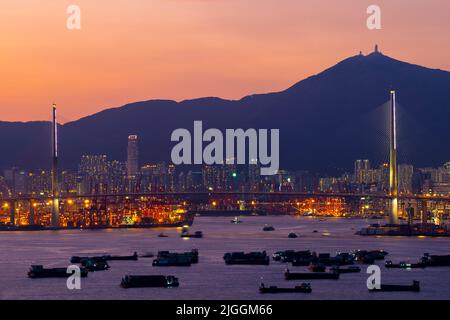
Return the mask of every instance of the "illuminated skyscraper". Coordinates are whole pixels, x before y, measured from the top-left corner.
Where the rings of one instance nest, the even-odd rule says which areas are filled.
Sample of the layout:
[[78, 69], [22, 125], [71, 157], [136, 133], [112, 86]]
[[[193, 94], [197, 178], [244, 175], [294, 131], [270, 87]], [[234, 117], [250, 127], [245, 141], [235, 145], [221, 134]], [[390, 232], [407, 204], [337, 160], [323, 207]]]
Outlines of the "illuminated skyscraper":
[[368, 183], [370, 179], [369, 178], [369, 172], [371, 168], [369, 160], [357, 160], [355, 161], [354, 170], [355, 182], [360, 183]]
[[260, 173], [260, 167], [256, 159], [251, 159], [248, 168], [248, 175], [249, 191], [259, 191]]
[[128, 137], [127, 158], [127, 174], [129, 178], [131, 178], [136, 177], [136, 176], [139, 172], [139, 165], [138, 161], [139, 157], [138, 152], [138, 136], [136, 135], [129, 135]]
[[403, 193], [404, 194], [411, 194], [413, 189], [412, 187], [414, 168], [412, 165], [405, 164], [402, 164], [398, 165], [398, 184], [399, 192]]

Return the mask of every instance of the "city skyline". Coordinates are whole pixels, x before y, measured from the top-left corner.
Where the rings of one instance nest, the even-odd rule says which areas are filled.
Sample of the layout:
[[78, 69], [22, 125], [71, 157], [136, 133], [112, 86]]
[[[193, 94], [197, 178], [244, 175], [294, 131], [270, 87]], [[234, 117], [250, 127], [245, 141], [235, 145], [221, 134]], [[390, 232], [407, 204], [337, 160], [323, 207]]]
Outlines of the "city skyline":
[[[115, 301], [110, 309], [105, 303], [97, 310], [130, 315], [137, 305], [170, 317], [217, 318], [289, 318], [315, 299], [313, 309], [329, 300], [347, 300], [345, 310], [353, 310], [350, 300], [450, 300], [449, 252], [450, 230], [450, 69], [450, 0], [280, 0], [76, 0], [72, 2], [49, 0], [2, 0], [0, 15], [0, 235], [0, 300], [68, 301], [79, 312], [88, 300]], [[369, 309], [386, 315], [383, 305]], [[402, 315], [415, 308], [397, 307]], [[428, 313], [436, 307], [427, 304], [421, 308]], [[126, 305], [128, 300], [141, 300], [130, 308]], [[326, 309], [335, 316], [336, 304]]]
[[[229, 128], [280, 128], [280, 167], [291, 169], [323, 170], [328, 172], [345, 170], [354, 159], [366, 158], [379, 162], [385, 161], [386, 117], [388, 94], [393, 86], [397, 89], [399, 104], [399, 136], [402, 142], [398, 160], [420, 166], [438, 166], [449, 159], [449, 151], [445, 144], [448, 131], [444, 130], [448, 111], [445, 107], [450, 99], [446, 88], [450, 83], [450, 72], [431, 69], [401, 61], [384, 54], [383, 48], [378, 47], [370, 54], [357, 54], [341, 61], [317, 75], [306, 79], [283, 91], [270, 94], [249, 96], [239, 101], [208, 98], [180, 102], [156, 100], [133, 103], [99, 113], [58, 127], [61, 143], [59, 150], [61, 155], [60, 164], [66, 168], [74, 168], [82, 154], [105, 154], [119, 160], [125, 160], [124, 150], [128, 135], [138, 135], [141, 146], [141, 159], [146, 162], [168, 161], [173, 145], [170, 140], [171, 133], [178, 128], [190, 129], [195, 121], [202, 121], [206, 128], [216, 128], [222, 130]], [[48, 122], [9, 123], [0, 121], [0, 142], [3, 146], [5, 156], [0, 159], [0, 168], [15, 166], [23, 168], [44, 168], [48, 166]], [[346, 147], [346, 152], [335, 152], [338, 147]]]

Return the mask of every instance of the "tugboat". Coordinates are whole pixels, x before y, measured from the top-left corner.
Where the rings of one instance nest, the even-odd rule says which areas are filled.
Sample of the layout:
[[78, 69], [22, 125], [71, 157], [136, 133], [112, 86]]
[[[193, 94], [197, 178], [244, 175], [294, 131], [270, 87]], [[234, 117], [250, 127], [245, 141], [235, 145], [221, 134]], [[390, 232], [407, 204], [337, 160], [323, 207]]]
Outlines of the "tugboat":
[[110, 267], [106, 261], [97, 260], [93, 259], [87, 259], [89, 260], [84, 260], [82, 264], [87, 270], [91, 272], [96, 271], [105, 271], [109, 269]]
[[152, 275], [128, 275], [123, 277], [120, 285], [124, 288], [135, 288], [152, 287], [171, 288], [179, 286], [179, 282], [177, 277], [172, 276]]
[[309, 259], [307, 264], [305, 264], [305, 266], [309, 265], [310, 261], [311, 263], [312, 256], [311, 252], [309, 250], [301, 251], [287, 250], [283, 250], [285, 251], [279, 251], [273, 254], [272, 256], [273, 260], [278, 261], [285, 262], [291, 262], [296, 259]]
[[134, 252], [134, 254], [130, 256], [114, 256], [110, 255], [98, 256], [88, 257], [84, 256], [72, 256], [70, 260], [71, 263], [79, 263], [83, 264], [85, 261], [89, 260], [98, 261], [96, 262], [104, 261], [102, 262], [116, 260], [116, 261], [131, 260], [138, 260], [138, 256], [137, 252]]
[[239, 219], [240, 218], [236, 216], [236, 217], [233, 218], [230, 222], [234, 224], [239, 224], [243, 222]]
[[203, 237], [203, 233], [201, 231], [197, 231], [192, 234], [190, 233], [189, 232], [187, 227], [183, 227], [180, 237], [183, 238], [201, 238]]
[[263, 231], [274, 231], [275, 229], [274, 227], [266, 224], [263, 228]]
[[198, 250], [196, 249], [192, 249], [190, 252], [176, 253], [171, 252], [167, 251], [159, 251], [157, 257], [159, 259], [166, 258], [170, 258], [185, 257], [189, 259], [192, 264], [198, 263]]
[[180, 236], [182, 238], [201, 238], [203, 237], [203, 233], [200, 231], [196, 231], [192, 234], [190, 234], [190, 233], [186, 231], [187, 232], [182, 232]]
[[293, 266], [308, 266], [312, 263], [316, 263], [322, 264], [326, 266], [350, 265], [354, 264], [354, 256], [347, 253], [337, 253], [337, 255], [333, 257], [328, 253], [319, 253], [318, 256], [315, 252], [308, 255], [299, 256], [295, 256], [291, 261]]
[[395, 264], [391, 261], [386, 261], [385, 266], [387, 268], [407, 269], [420, 268], [425, 268], [427, 265], [425, 263], [421, 262], [415, 263], [411, 263], [401, 262], [397, 264]]
[[296, 238], [299, 236], [295, 233], [292, 232], [288, 234], [288, 238]]
[[260, 293], [311, 293], [312, 291], [311, 285], [308, 283], [303, 283], [299, 286], [295, 286], [294, 288], [279, 288], [276, 286], [271, 286], [267, 287], [262, 283], [259, 288]]
[[412, 285], [397, 285], [381, 284], [380, 288], [376, 289], [378, 288], [369, 289], [369, 291], [374, 292], [378, 291], [387, 292], [409, 291], [415, 292], [419, 292], [420, 290], [420, 285], [419, 281], [414, 280]]
[[223, 259], [227, 265], [269, 265], [270, 259], [264, 250], [263, 252], [252, 252], [248, 253], [240, 252], [225, 253]]
[[338, 266], [336, 266], [329, 269], [333, 272], [341, 274], [346, 273], [359, 273], [361, 270], [361, 268], [357, 266], [350, 266], [346, 268], [342, 268]]
[[[72, 275], [72, 273], [68, 273], [66, 268], [45, 268], [41, 265], [32, 265], [27, 273], [30, 278], [66, 278]], [[80, 276], [83, 277], [87, 277], [88, 273], [88, 271], [84, 268], [80, 268]]]
[[172, 266], [183, 267], [187, 267], [191, 266], [191, 259], [185, 256], [171, 255], [169, 256], [161, 257], [154, 260], [153, 259], [152, 265], [158, 267], [167, 267]]
[[370, 251], [364, 250], [358, 250], [354, 252], [355, 260], [361, 262], [365, 264], [373, 264], [375, 260], [384, 260], [386, 255], [388, 255], [388, 252], [381, 250], [374, 250]]
[[288, 270], [290, 269], [287, 269], [284, 275], [286, 280], [302, 280], [323, 279], [331, 279], [335, 280], [339, 279], [339, 273], [324, 273], [326, 272], [318, 273], [293, 273]]
[[449, 266], [450, 266], [450, 255], [431, 255], [427, 253], [426, 252], [422, 258], [422, 262], [426, 264], [427, 267]]

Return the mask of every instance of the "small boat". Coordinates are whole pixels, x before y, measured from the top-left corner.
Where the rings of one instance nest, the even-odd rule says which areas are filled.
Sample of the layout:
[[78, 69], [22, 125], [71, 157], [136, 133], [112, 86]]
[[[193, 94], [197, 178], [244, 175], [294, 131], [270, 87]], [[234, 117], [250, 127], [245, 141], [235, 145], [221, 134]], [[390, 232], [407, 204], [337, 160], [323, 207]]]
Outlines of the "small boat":
[[188, 252], [178, 253], [166, 251], [159, 251], [157, 257], [159, 259], [173, 259], [171, 260], [181, 259], [185, 258], [189, 260], [191, 264], [199, 263], [198, 262], [199, 258], [199, 254], [197, 249], [192, 249], [192, 250]]
[[365, 264], [372, 264], [377, 260], [384, 260], [386, 255], [389, 253], [383, 250], [374, 250], [370, 251], [364, 250], [358, 250], [353, 253], [355, 257], [356, 260]]
[[287, 270], [284, 275], [286, 280], [302, 280], [323, 279], [331, 279], [335, 280], [339, 279], [339, 273], [328, 273], [324, 272], [318, 273], [311, 272], [303, 273], [294, 273]]
[[380, 288], [376, 288], [370, 289], [368, 290], [372, 292], [380, 291], [387, 292], [406, 291], [419, 292], [420, 290], [420, 285], [419, 281], [414, 280], [412, 285], [399, 285], [385, 284], [381, 284]]
[[162, 238], [167, 237], [168, 237], [168, 236], [162, 233], [158, 234], [158, 237]]
[[129, 256], [114, 256], [110, 255], [98, 256], [89, 257], [85, 256], [72, 256], [70, 260], [71, 263], [81, 263], [82, 265], [88, 260], [96, 261], [99, 262], [104, 261], [102, 262], [116, 260], [114, 261], [129, 260], [138, 260], [138, 255], [135, 251], [134, 254]]
[[274, 231], [275, 229], [274, 227], [269, 225], [265, 225], [263, 228], [263, 231]]
[[[60, 267], [62, 268], [45, 268], [41, 265], [32, 265], [27, 273], [30, 278], [65, 278], [69, 277], [74, 273], [68, 273], [66, 268]], [[88, 271], [84, 268], [80, 268], [80, 276], [83, 277], [87, 277], [88, 273]]]
[[180, 267], [187, 267], [191, 266], [191, 261], [188, 257], [180, 256], [172, 257], [163, 257], [153, 260], [152, 265], [152, 266], [159, 267], [169, 267], [173, 266]]
[[288, 234], [288, 238], [296, 238], [299, 236], [295, 233], [292, 232]]
[[426, 266], [430, 267], [449, 266], [450, 266], [450, 255], [431, 255], [427, 253], [426, 252], [422, 258], [422, 262], [426, 264]]
[[317, 230], [313, 230], [313, 233], [318, 233], [318, 231]]
[[234, 218], [230, 221], [230, 222], [234, 224], [239, 224], [243, 222], [238, 218], [240, 217], [236, 217]]
[[179, 282], [177, 277], [172, 276], [152, 275], [128, 275], [123, 277], [120, 285], [124, 288], [135, 288], [152, 287], [171, 288], [179, 286]]
[[83, 261], [82, 265], [89, 271], [91, 272], [96, 271], [105, 271], [109, 269], [110, 267], [106, 261], [101, 261], [93, 259], [90, 259]]
[[409, 269], [418, 268], [425, 268], [427, 265], [424, 263], [423, 262], [413, 263], [399, 262], [401, 263], [396, 264], [391, 261], [386, 261], [385, 266], [387, 268]]
[[326, 269], [325, 265], [321, 264], [317, 264], [311, 263], [308, 267], [309, 270], [313, 272], [325, 272], [326, 270]]
[[292, 262], [295, 260], [299, 259], [303, 259], [309, 261], [304, 266], [308, 266], [312, 259], [312, 255], [310, 251], [310, 250], [299, 251], [289, 250], [285, 250], [283, 251], [279, 251], [273, 254], [272, 256], [273, 260], [278, 261], [284, 262], [284, 263], [288, 262]]
[[280, 288], [276, 286], [273, 286], [265, 287], [263, 283], [259, 288], [260, 293], [311, 293], [312, 291], [311, 285], [308, 283], [303, 283], [299, 286], [295, 286], [294, 288]]
[[182, 238], [202, 238], [203, 236], [203, 235], [202, 231], [196, 231], [192, 234], [186, 231], [183, 231], [180, 236]]
[[350, 266], [346, 268], [341, 268], [343, 267], [334, 266], [336, 267], [332, 267], [331, 270], [333, 272], [341, 274], [344, 273], [359, 273], [361, 270], [361, 268], [357, 266]]

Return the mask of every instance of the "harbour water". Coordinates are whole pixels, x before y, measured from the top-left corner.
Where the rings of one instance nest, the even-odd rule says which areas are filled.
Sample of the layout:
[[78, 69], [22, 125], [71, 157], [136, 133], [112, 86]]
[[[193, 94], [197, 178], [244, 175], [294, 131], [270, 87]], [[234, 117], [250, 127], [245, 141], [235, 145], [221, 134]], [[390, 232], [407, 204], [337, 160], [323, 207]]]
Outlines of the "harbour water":
[[[257, 289], [262, 280], [267, 285], [291, 287], [304, 281], [284, 281], [283, 273], [287, 265], [273, 260], [269, 266], [226, 266], [223, 260], [223, 253], [233, 251], [266, 251], [270, 255], [276, 251], [290, 249], [334, 253], [340, 251], [345, 252], [357, 249], [382, 249], [389, 252], [387, 260], [416, 262], [425, 252], [432, 254], [450, 254], [450, 238], [396, 237], [364, 237], [353, 234], [360, 228], [374, 222], [361, 219], [328, 218], [324, 220], [316, 218], [284, 216], [254, 217], [241, 217], [242, 224], [230, 224], [231, 217], [197, 217], [191, 229], [203, 231], [204, 239], [181, 239], [177, 229], [76, 230], [27, 232], [0, 232], [0, 299], [176, 299], [303, 299], [450, 299], [450, 269], [446, 267], [406, 270], [384, 268], [384, 261], [379, 262], [382, 272], [382, 283], [411, 284], [413, 280], [420, 280], [422, 292], [394, 292], [370, 293], [366, 286], [366, 265], [362, 265], [362, 271], [358, 274], [343, 274], [339, 280], [310, 280], [313, 290], [312, 294], [260, 294]], [[26, 276], [30, 264], [41, 264], [47, 267], [68, 267], [71, 255], [128, 255], [136, 251], [140, 254], [162, 250], [179, 251], [188, 251], [195, 248], [199, 249], [199, 263], [188, 267], [152, 267], [152, 258], [141, 258], [137, 261], [110, 261], [111, 270], [89, 273], [88, 277], [81, 280], [81, 290], [67, 290], [66, 279], [31, 279]], [[155, 288], [124, 289], [119, 286], [121, 278], [127, 274], [156, 274], [173, 275], [179, 278], [180, 287], [171, 289]], [[274, 225], [275, 231], [267, 232], [261, 231], [265, 224]], [[289, 267], [291, 271], [306, 271], [306, 267]], [[298, 238], [287, 238], [289, 232], [300, 234]], [[167, 238], [156, 237], [161, 232], [167, 234]]]

